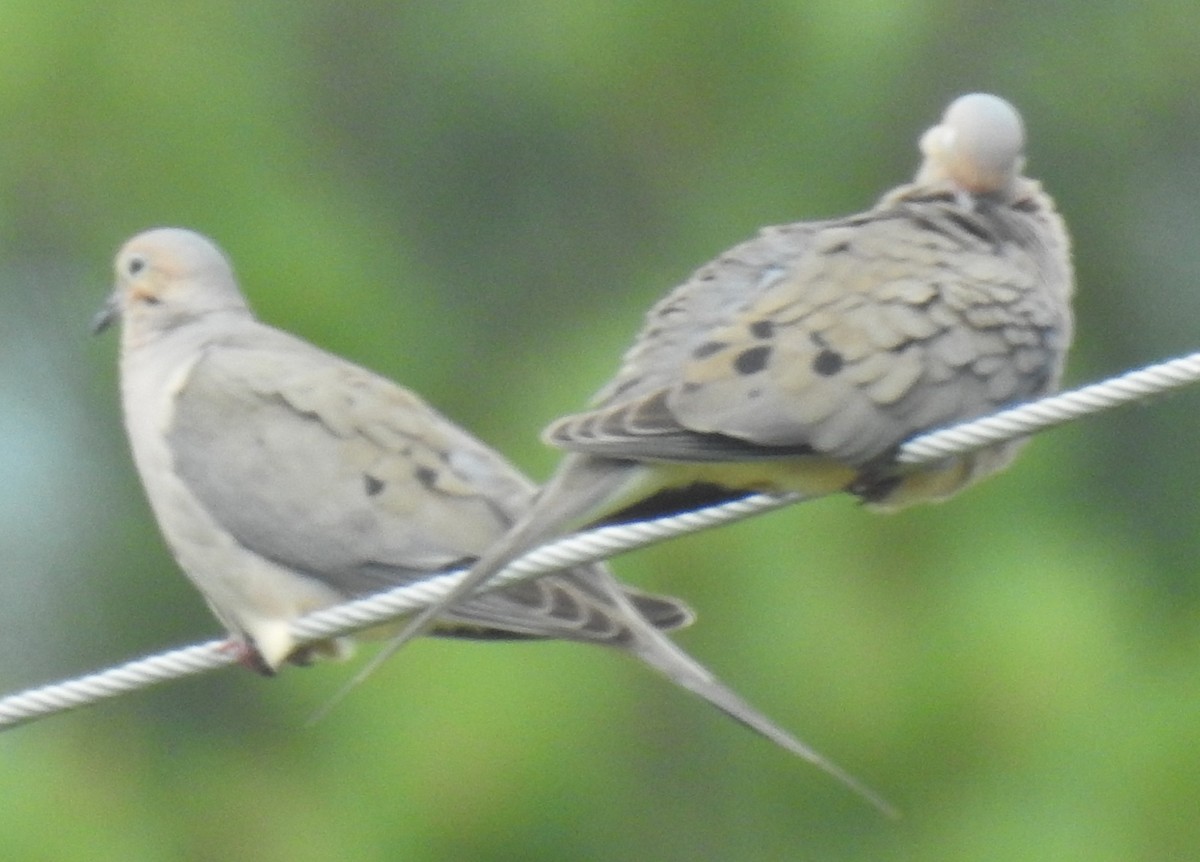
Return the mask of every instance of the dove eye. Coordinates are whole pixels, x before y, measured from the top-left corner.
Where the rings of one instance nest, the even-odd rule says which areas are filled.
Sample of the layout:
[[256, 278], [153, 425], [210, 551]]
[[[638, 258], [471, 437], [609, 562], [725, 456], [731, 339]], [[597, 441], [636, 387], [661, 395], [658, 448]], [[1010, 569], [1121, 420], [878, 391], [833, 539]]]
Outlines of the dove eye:
[[140, 274], [147, 268], [147, 260], [141, 256], [135, 256], [130, 258], [126, 265], [127, 274], [132, 277]]

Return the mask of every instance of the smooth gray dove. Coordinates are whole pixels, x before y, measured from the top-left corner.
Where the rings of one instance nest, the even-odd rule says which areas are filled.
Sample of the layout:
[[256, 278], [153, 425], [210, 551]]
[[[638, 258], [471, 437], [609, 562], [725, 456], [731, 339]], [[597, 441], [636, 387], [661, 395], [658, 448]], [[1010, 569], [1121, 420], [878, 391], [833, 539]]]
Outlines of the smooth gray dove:
[[[759, 492], [797, 492], [809, 498], [846, 490], [875, 508], [894, 509], [919, 501], [944, 499], [1011, 462], [1023, 440], [916, 469], [897, 467], [893, 457], [901, 443], [914, 436], [1049, 393], [1058, 386], [1072, 332], [1073, 276], [1067, 229], [1039, 183], [1022, 176], [1024, 131], [1015, 108], [994, 95], [972, 94], [957, 99], [919, 141], [924, 160], [913, 182], [891, 191], [864, 214], [770, 228], [705, 265], [656, 305], [614, 379], [598, 393], [590, 410], [557, 420], [544, 433], [544, 440], [569, 452], [530, 510], [474, 566], [446, 602], [459, 600], [529, 549], [565, 533], [596, 523], [642, 519]], [[413, 617], [389, 649], [395, 649], [441, 611], [438, 604]]]
[[[255, 319], [222, 252], [206, 238], [182, 229], [155, 229], [134, 237], [117, 253], [115, 291], [94, 324], [98, 332], [119, 316], [122, 322], [120, 376], [125, 422], [135, 462], [158, 523], [176, 559], [230, 633], [244, 644], [243, 661], [268, 674], [288, 660], [305, 664], [317, 651], [336, 652], [339, 644], [298, 645], [289, 633], [289, 621], [312, 611], [468, 565], [503, 535], [531, 505], [536, 488], [508, 462], [398, 385]], [[601, 565], [590, 564], [482, 594], [441, 610], [432, 633], [475, 638], [561, 638], [621, 648], [781, 746], [826, 770], [886, 811], [886, 803], [746, 703], [659, 631], [689, 624], [693, 616], [683, 602], [622, 587]]]

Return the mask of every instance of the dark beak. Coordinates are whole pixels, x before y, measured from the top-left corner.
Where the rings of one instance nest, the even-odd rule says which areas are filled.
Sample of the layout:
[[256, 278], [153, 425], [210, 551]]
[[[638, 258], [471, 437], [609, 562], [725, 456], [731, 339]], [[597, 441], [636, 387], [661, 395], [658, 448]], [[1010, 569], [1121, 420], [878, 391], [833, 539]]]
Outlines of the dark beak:
[[98, 335], [110, 327], [120, 316], [120, 308], [117, 295], [115, 292], [106, 300], [104, 305], [92, 319], [90, 328], [93, 335]]

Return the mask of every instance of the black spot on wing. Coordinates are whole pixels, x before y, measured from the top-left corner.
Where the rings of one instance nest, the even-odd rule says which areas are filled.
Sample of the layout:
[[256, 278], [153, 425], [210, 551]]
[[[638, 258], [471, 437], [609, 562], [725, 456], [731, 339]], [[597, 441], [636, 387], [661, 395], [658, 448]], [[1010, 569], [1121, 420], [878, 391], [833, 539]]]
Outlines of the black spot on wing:
[[763, 345], [745, 350], [738, 354], [733, 363], [736, 371], [743, 375], [750, 375], [762, 371], [766, 366], [772, 350], [770, 346]]
[[728, 344], [724, 342], [714, 341], [710, 341], [701, 344], [693, 350], [693, 357], [697, 359], [702, 359], [717, 353], [726, 348]]
[[425, 487], [432, 490], [437, 480], [437, 471], [432, 468], [425, 466], [419, 466], [415, 471], [415, 476], [420, 483]]
[[812, 364], [813, 369], [818, 375], [825, 376], [832, 376], [840, 372], [844, 365], [844, 357], [839, 353], [831, 349], [825, 348], [818, 353]]
[[385, 482], [370, 474], [363, 474], [365, 493], [370, 497], [375, 496], [382, 492], [385, 486]]
[[769, 320], [764, 319], [753, 322], [748, 327], [751, 334], [756, 338], [767, 339], [772, 337], [774, 333], [774, 324]]

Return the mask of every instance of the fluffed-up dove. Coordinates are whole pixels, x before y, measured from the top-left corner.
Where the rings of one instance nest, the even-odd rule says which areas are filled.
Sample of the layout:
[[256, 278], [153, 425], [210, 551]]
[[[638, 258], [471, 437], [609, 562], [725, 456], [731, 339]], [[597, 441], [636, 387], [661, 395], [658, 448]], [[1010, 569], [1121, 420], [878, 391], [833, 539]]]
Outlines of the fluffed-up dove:
[[[1072, 332], [1073, 275], [1067, 229], [1039, 183], [1023, 176], [1024, 129], [1013, 106], [994, 95], [960, 96], [919, 140], [924, 159], [913, 182], [890, 191], [866, 212], [837, 219], [770, 227], [701, 268], [654, 307], [614, 379], [598, 393], [590, 410], [557, 420], [542, 435], [547, 442], [568, 452], [534, 505], [476, 564], [445, 602], [457, 601], [528, 550], [550, 539], [588, 525], [650, 517], [758, 492], [797, 492], [806, 499], [845, 490], [875, 508], [894, 509], [919, 501], [944, 499], [1010, 463], [1023, 441], [1015, 441], [918, 469], [898, 467], [893, 457], [907, 438], [1049, 393], [1058, 386]], [[395, 649], [441, 611], [437, 604], [413, 617], [389, 649]]]
[[[304, 664], [318, 652], [336, 652], [340, 644], [297, 645], [288, 624], [302, 614], [467, 566], [506, 532], [530, 506], [537, 488], [504, 459], [395, 383], [257, 320], [241, 293], [226, 257], [211, 241], [191, 231], [163, 227], [129, 239], [115, 258], [116, 289], [93, 325], [97, 331], [121, 318], [120, 381], [126, 428], [137, 468], [158, 523], [177, 561], [243, 649], [246, 663], [268, 674], [288, 660]], [[691, 623], [691, 611], [679, 600], [642, 593], [619, 584], [603, 566], [588, 564], [479, 595], [440, 610], [432, 633], [473, 638], [562, 638], [623, 649], [774, 742], [829, 772], [885, 811], [887, 804], [744, 701], [659, 631]]]

